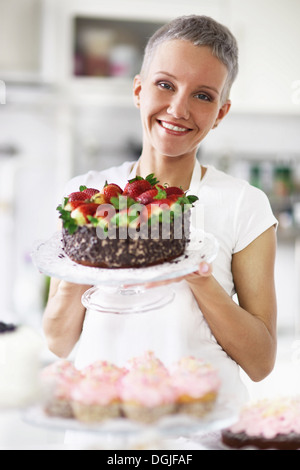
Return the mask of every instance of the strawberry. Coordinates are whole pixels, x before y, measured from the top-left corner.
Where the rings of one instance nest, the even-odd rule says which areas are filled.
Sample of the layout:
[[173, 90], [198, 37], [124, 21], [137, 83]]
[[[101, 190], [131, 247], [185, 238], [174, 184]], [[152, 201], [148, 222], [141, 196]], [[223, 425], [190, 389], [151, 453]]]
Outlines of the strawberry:
[[161, 199], [154, 200], [154, 204], [156, 204], [160, 206], [166, 205], [170, 207], [177, 201], [180, 196], [180, 194], [171, 194], [165, 198]]
[[105, 185], [101, 191], [101, 194], [103, 194], [105, 199], [106, 204], [107, 203], [110, 203], [112, 197], [117, 197], [122, 194], [123, 191], [122, 190], [117, 184], [112, 183], [110, 184]]
[[87, 188], [82, 191], [82, 193], [84, 193], [87, 197], [87, 199], [90, 199], [91, 197], [99, 192], [99, 190], [94, 188]]
[[88, 216], [95, 216], [95, 214], [99, 205], [95, 203], [85, 203], [79, 206], [71, 212], [71, 217], [76, 221], [78, 225], [84, 225], [89, 222], [87, 215]]
[[172, 187], [168, 187], [164, 188], [165, 191], [167, 195], [168, 196], [172, 194], [184, 195], [184, 191], [180, 188], [175, 186]]
[[87, 195], [82, 191], [76, 191], [78, 192], [74, 192], [70, 194], [69, 194], [68, 198], [68, 202], [77, 201], [84, 201], [88, 199]]
[[145, 179], [139, 176], [131, 180], [129, 180], [124, 189], [123, 194], [124, 196], [128, 196], [134, 199], [135, 199], [141, 194], [146, 191], [151, 190], [154, 185], [158, 183], [157, 179], [154, 176], [154, 174], [149, 174]]
[[148, 181], [143, 179], [144, 180], [137, 180], [127, 184], [124, 189], [123, 195], [125, 196], [125, 195], [135, 199], [141, 194], [146, 191], [150, 190], [152, 187], [151, 185]]
[[156, 185], [154, 188], [144, 192], [137, 197], [136, 200], [137, 201], [142, 204], [146, 205], [152, 202], [155, 202], [155, 200], [162, 199], [166, 197], [166, 193], [164, 189], [161, 185]]

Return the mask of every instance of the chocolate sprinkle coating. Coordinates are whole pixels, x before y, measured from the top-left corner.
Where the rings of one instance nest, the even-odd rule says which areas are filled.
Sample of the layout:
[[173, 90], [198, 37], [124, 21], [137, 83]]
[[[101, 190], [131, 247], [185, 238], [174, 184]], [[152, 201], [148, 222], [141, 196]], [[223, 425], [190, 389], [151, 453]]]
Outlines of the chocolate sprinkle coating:
[[[171, 221], [167, 228], [160, 223], [156, 226], [156, 238], [151, 238], [150, 228], [147, 227], [148, 232], [134, 232], [125, 238], [122, 229], [116, 229], [115, 233], [115, 238], [105, 238], [101, 239], [101, 234], [97, 228], [87, 225], [78, 227], [75, 233], [71, 234], [64, 228], [62, 232], [63, 238], [63, 246], [66, 253], [74, 262], [88, 266], [106, 268], [121, 268], [144, 267], [164, 263], [180, 256], [184, 253], [189, 234], [189, 230], [184, 229], [189, 221], [189, 213], [187, 217], [183, 217], [181, 225]], [[166, 238], [166, 230], [170, 238]]]

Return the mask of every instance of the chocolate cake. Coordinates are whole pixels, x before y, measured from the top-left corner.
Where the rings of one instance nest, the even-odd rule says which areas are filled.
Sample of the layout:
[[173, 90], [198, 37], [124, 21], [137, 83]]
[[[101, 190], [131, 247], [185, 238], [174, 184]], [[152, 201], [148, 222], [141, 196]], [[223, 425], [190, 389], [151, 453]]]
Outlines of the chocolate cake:
[[194, 201], [199, 199], [195, 196], [187, 196], [181, 188], [160, 186], [152, 174], [145, 179], [138, 177], [128, 182], [123, 191], [117, 184], [108, 184], [100, 191], [93, 188], [81, 187], [79, 191], [70, 194], [58, 208], [63, 223], [62, 236], [64, 251], [74, 262], [91, 267], [116, 268], [144, 267], [164, 263], [180, 256], [184, 253], [189, 236], [190, 210]]
[[293, 450], [300, 449], [300, 401], [299, 397], [283, 397], [271, 399], [263, 399], [245, 406], [241, 411], [238, 421], [228, 428], [222, 431], [222, 442], [226, 445], [231, 448], [239, 449], [247, 447], [253, 447], [259, 449]]
[[241, 449], [245, 447], [254, 447], [258, 449], [265, 450], [269, 449], [286, 450], [296, 450], [300, 448], [300, 435], [293, 432], [287, 435], [285, 434], [278, 434], [272, 438], [266, 438], [262, 436], [250, 436], [243, 432], [238, 433], [234, 433], [229, 430], [224, 430], [222, 433], [222, 439], [223, 443], [229, 447], [237, 449]]

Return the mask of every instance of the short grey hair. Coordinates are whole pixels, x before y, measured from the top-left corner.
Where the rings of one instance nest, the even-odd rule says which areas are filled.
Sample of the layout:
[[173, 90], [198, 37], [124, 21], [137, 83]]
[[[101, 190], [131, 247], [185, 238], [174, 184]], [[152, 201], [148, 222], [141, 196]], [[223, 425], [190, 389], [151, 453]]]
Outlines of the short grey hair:
[[197, 46], [208, 46], [212, 49], [212, 54], [220, 60], [227, 68], [228, 74], [221, 98], [223, 103], [228, 99], [231, 87], [238, 73], [238, 47], [236, 39], [227, 27], [219, 23], [215, 20], [206, 16], [191, 15], [189, 16], [182, 16], [174, 19], [157, 30], [149, 40], [145, 49], [143, 62], [141, 70], [141, 75], [145, 72], [151, 61], [156, 48], [163, 42], [177, 39], [189, 41]]

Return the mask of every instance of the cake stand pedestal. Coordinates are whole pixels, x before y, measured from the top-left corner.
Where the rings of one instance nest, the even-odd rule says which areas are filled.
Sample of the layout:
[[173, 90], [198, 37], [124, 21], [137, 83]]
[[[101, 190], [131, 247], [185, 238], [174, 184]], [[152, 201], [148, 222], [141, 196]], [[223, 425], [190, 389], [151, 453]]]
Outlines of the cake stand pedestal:
[[132, 286], [128, 287], [122, 286], [117, 287], [103, 286], [96, 286], [89, 289], [82, 295], [82, 303], [85, 308], [101, 313], [128, 314], [134, 314], [145, 313], [162, 307], [172, 302], [175, 296], [175, 291], [170, 287], [161, 286], [156, 288], [146, 289], [141, 285], [139, 286]]

